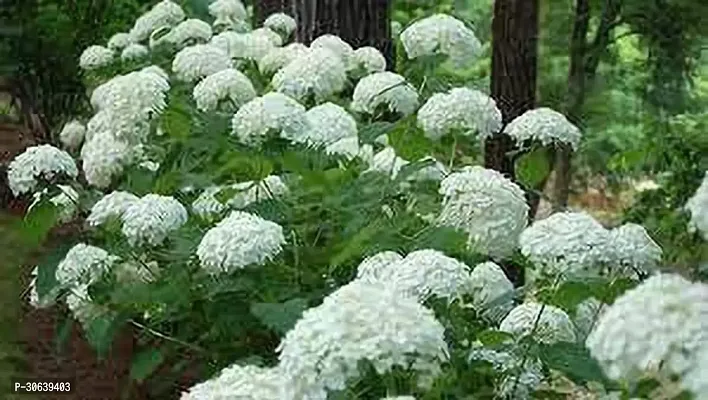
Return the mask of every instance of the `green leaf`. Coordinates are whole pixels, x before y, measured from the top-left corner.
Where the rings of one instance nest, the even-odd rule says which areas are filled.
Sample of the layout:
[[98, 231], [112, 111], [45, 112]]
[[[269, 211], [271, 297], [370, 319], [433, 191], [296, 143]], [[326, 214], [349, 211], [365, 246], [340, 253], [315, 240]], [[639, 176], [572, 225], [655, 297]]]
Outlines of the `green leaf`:
[[508, 340], [513, 340], [513, 335], [506, 332], [501, 331], [494, 329], [488, 329], [479, 333], [476, 338], [486, 347], [491, 347], [503, 344]]
[[548, 150], [544, 148], [539, 148], [537, 149], [525, 154], [518, 159], [515, 166], [516, 171], [516, 175], [520, 181], [528, 188], [538, 188], [539, 186], [549, 174], [550, 170]]
[[142, 351], [134, 356], [132, 362], [130, 370], [130, 378], [138, 382], [142, 382], [156, 370], [162, 363], [164, 359], [162, 352], [158, 349], [151, 348]]
[[295, 298], [282, 303], [255, 303], [251, 305], [251, 313], [255, 316], [265, 325], [279, 334], [283, 335], [289, 331], [295, 324], [302, 314], [308, 307], [307, 300], [300, 298]]
[[56, 279], [55, 272], [58, 265], [64, 258], [70, 249], [73, 247], [74, 243], [66, 243], [49, 253], [38, 265], [38, 269], [36, 285], [38, 296], [43, 299], [55, 293], [59, 287], [59, 283]]
[[171, 101], [169, 107], [163, 114], [161, 121], [161, 128], [171, 137], [184, 140], [188, 138], [190, 134], [191, 122], [191, 118], [188, 109], [181, 105], [179, 101]]
[[103, 359], [108, 353], [112, 347], [113, 341], [115, 337], [122, 325], [123, 320], [114, 314], [106, 314], [95, 318], [88, 323], [84, 328], [86, 339], [96, 352], [99, 359]]
[[45, 198], [31, 208], [25, 217], [20, 230], [20, 237], [25, 241], [27, 246], [38, 246], [45, 240], [51, 230], [56, 224], [58, 220], [59, 210], [49, 199]]
[[347, 242], [344, 248], [333, 256], [330, 261], [330, 265], [337, 266], [342, 265], [353, 258], [363, 254], [366, 248], [366, 245], [379, 231], [380, 224], [378, 220], [374, 220], [374, 221], [362, 229]]
[[56, 331], [55, 339], [56, 345], [56, 351], [61, 354], [65, 349], [65, 347], [69, 340], [71, 336], [72, 329], [74, 325], [74, 319], [71, 315], [67, 315], [60, 324], [57, 324]]
[[573, 312], [581, 302], [593, 296], [593, 290], [586, 282], [580, 281], [568, 281], [562, 283], [554, 293], [550, 293], [550, 298], [546, 300], [548, 304], [554, 305], [568, 312]]
[[576, 384], [583, 385], [590, 381], [605, 383], [607, 379], [599, 365], [591, 356], [588, 350], [580, 344], [567, 342], [559, 342], [551, 345], [541, 345], [540, 354], [541, 359], [549, 368], [554, 369], [563, 373]]

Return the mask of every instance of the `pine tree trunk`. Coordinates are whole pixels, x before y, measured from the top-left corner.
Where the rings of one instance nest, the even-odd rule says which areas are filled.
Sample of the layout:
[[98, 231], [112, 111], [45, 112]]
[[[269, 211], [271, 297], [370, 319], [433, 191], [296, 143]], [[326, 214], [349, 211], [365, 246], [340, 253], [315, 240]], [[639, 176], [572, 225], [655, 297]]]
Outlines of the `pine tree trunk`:
[[387, 61], [388, 68], [392, 69], [395, 62], [393, 44], [390, 31], [390, 0], [294, 0], [296, 19], [298, 23], [297, 40], [305, 44], [309, 44], [316, 38], [324, 34], [335, 34], [355, 48], [366, 46], [374, 47], [382, 52]]

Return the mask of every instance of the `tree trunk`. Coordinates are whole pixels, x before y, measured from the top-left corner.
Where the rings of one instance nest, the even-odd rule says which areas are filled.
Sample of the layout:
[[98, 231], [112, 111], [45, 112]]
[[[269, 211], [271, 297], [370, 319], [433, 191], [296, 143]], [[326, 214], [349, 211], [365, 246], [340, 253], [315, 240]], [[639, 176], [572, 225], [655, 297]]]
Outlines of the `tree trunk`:
[[382, 52], [387, 61], [388, 68], [393, 69], [395, 60], [390, 31], [390, 0], [294, 0], [295, 16], [298, 23], [297, 34], [297, 40], [307, 45], [316, 38], [324, 34], [335, 34], [355, 48], [366, 46], [374, 47]]
[[[501, 111], [505, 125], [534, 106], [536, 89], [538, 20], [539, 4], [538, 0], [496, 0], [494, 6], [494, 15], [492, 23], [492, 59], [491, 92]], [[514, 149], [514, 141], [507, 135], [499, 134], [487, 140], [485, 144], [485, 167], [500, 171], [510, 178], [515, 180], [514, 159], [508, 153]], [[501, 265], [509, 279], [518, 287], [524, 285], [524, 271], [517, 264], [503, 262]]]
[[259, 27], [262, 25], [266, 18], [272, 14], [281, 12], [293, 16], [293, 9], [291, 0], [258, 0], [254, 2], [254, 11], [253, 18], [254, 26]]

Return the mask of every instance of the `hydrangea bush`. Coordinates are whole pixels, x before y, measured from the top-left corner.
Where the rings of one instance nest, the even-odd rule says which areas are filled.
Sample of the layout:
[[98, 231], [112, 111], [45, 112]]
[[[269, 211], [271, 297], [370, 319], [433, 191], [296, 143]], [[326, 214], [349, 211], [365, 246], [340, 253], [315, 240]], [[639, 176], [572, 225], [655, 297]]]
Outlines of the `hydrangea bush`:
[[[282, 13], [267, 18], [263, 27], [249, 27], [247, 12], [239, 0], [217, 0], [208, 7], [212, 20], [196, 20], [170, 0], [162, 0], [137, 19], [131, 29], [85, 51], [79, 61], [91, 90], [92, 115], [77, 115], [59, 132], [57, 144], [32, 147], [12, 161], [7, 177], [15, 196], [35, 196], [26, 218], [27, 231], [40, 238], [54, 226], [73, 220], [83, 222], [76, 245], [59, 247], [55, 256], [35, 269], [28, 300], [37, 307], [63, 303], [98, 351], [105, 351], [123, 325], [139, 328], [142, 351], [134, 357], [132, 376], [145, 380], [162, 364], [180, 365], [185, 349], [196, 355], [203, 381], [180, 393], [182, 399], [243, 399], [274, 400], [335, 399], [548, 398], [561, 375], [589, 391], [601, 384], [604, 394], [651, 398], [650, 389], [673, 384], [698, 399], [708, 396], [707, 286], [662, 271], [662, 250], [637, 223], [609, 229], [581, 211], [566, 211], [529, 223], [523, 184], [473, 163], [480, 154], [457, 154], [504, 130], [530, 149], [561, 144], [577, 147], [581, 132], [553, 109], [532, 110], [504, 128], [496, 102], [483, 92], [453, 83], [433, 94], [414, 84], [425, 56], [448, 58], [454, 63], [475, 63], [482, 47], [473, 30], [452, 16], [437, 14], [404, 27], [400, 36], [407, 61], [399, 72], [385, 71], [385, 60], [375, 48], [355, 49], [334, 35], [323, 35], [308, 46], [292, 41], [295, 19]], [[688, 205], [694, 229], [703, 231], [704, 192], [702, 187]], [[524, 287], [514, 287], [504, 271], [509, 268], [526, 269], [530, 278]]]

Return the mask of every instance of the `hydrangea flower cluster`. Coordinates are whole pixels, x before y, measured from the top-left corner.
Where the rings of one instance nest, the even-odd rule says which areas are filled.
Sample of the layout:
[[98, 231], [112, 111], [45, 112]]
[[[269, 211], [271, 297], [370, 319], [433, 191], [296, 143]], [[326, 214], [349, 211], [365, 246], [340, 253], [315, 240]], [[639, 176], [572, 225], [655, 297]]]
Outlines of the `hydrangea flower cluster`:
[[513, 299], [511, 296], [514, 290], [514, 286], [509, 280], [500, 266], [492, 262], [487, 262], [476, 265], [470, 274], [470, 291], [472, 294], [472, 305], [481, 315], [490, 319], [495, 322], [499, 322], [510, 312], [513, 307]]
[[539, 142], [545, 146], [557, 143], [561, 143], [570, 146], [573, 150], [577, 150], [581, 137], [581, 131], [574, 125], [562, 114], [549, 108], [543, 107], [527, 111], [510, 122], [505, 128], [504, 133], [515, 139], [517, 143], [522, 144], [530, 139]]
[[396, 155], [395, 150], [391, 147], [387, 147], [374, 155], [367, 171], [375, 171], [390, 175], [391, 179], [395, 180], [403, 167], [410, 163]]
[[342, 62], [346, 70], [349, 71], [355, 67], [355, 54], [353, 48], [347, 43], [339, 37], [331, 34], [325, 34], [314, 39], [310, 45], [310, 49], [327, 49], [339, 58]]
[[271, 131], [279, 132], [282, 137], [293, 138], [301, 136], [307, 125], [307, 120], [305, 114], [305, 107], [293, 99], [281, 93], [272, 92], [252, 100], [241, 107], [234, 115], [232, 121], [233, 135], [237, 137], [242, 144], [257, 144]]
[[172, 1], [168, 0], [163, 0], [155, 5], [147, 12], [137, 19], [129, 33], [133, 42], [139, 42], [146, 39], [156, 30], [166, 26], [170, 27], [176, 25], [180, 22], [185, 19], [186, 15], [180, 6]]
[[210, 75], [205, 78], [196, 85], [193, 90], [193, 97], [196, 102], [198, 109], [204, 112], [208, 112], [216, 110], [221, 102], [226, 101], [230, 103], [230, 108], [237, 109], [246, 103], [254, 99], [257, 95], [256, 91], [250, 79], [238, 70], [232, 68], [228, 68]]
[[277, 72], [273, 77], [271, 82], [274, 89], [299, 101], [305, 100], [310, 96], [314, 96], [315, 101], [320, 101], [340, 92], [344, 89], [347, 79], [345, 67], [340, 58], [332, 52], [324, 48], [316, 48], [302, 54]]
[[146, 46], [139, 44], [134, 43], [127, 46], [121, 53], [121, 60], [127, 62], [139, 60], [146, 58], [149, 54], [149, 50]]
[[618, 264], [625, 269], [619, 272], [632, 277], [637, 277], [651, 273], [657, 270], [662, 258], [662, 248], [649, 236], [644, 227], [636, 224], [628, 223], [610, 230], [610, 245], [613, 251], [613, 262]]
[[213, 25], [216, 26], [220, 26], [233, 27], [239, 25], [244, 21], [248, 19], [248, 14], [246, 8], [240, 0], [216, 0], [209, 5], [208, 10], [211, 15], [215, 18]]
[[273, 46], [279, 47], [283, 45], [283, 38], [276, 32], [266, 27], [261, 27], [251, 31], [251, 34], [255, 36], [259, 36], [267, 38], [271, 43], [272, 47]]
[[151, 48], [159, 45], [162, 43], [168, 43], [179, 49], [189, 44], [204, 43], [209, 41], [213, 34], [211, 25], [199, 19], [193, 18], [182, 21], [166, 34], [158, 39], [150, 45]]
[[[57, 210], [57, 221], [59, 224], [70, 222], [74, 217], [78, 208], [79, 194], [71, 186], [63, 185], [56, 185], [60, 192], [60, 193], [50, 198], [49, 201]], [[39, 204], [43, 197], [50, 191], [46, 188], [39, 192], [35, 192], [33, 201], [28, 208], [27, 213], [29, 213]]]
[[361, 79], [355, 87], [351, 107], [354, 111], [372, 115], [376, 114], [380, 107], [384, 107], [390, 112], [407, 116], [415, 112], [418, 107], [418, 95], [415, 89], [411, 85], [406, 82], [405, 78], [392, 72], [385, 71], [368, 75]]
[[92, 206], [90, 213], [86, 220], [87, 223], [91, 226], [98, 226], [104, 224], [110, 219], [114, 218], [118, 219], [122, 217], [123, 213], [132, 205], [140, 200], [140, 198], [132, 193], [121, 191], [114, 191], [104, 196]]
[[562, 310], [556, 307], [550, 305], [533, 302], [526, 302], [514, 308], [504, 319], [500, 325], [500, 330], [514, 335], [520, 337], [531, 335], [537, 340], [547, 344], [551, 344], [557, 342], [576, 342], [575, 327], [569, 316]]
[[690, 213], [691, 218], [689, 224], [689, 232], [699, 232], [705, 240], [708, 240], [708, 171], [706, 171], [703, 181], [692, 197], [687, 202], [684, 208]]
[[[205, 189], [193, 203], [192, 208], [196, 214], [205, 219], [210, 219], [224, 211], [230, 207], [239, 209], [244, 208], [256, 202], [282, 196], [288, 193], [288, 188], [279, 176], [273, 176], [271, 175], [260, 181], [250, 181], [242, 182], [231, 185], [225, 187], [215, 186]], [[216, 197], [220, 192], [225, 191], [235, 191], [232, 197], [224, 203], [220, 201]]]
[[517, 239], [527, 225], [528, 206], [522, 189], [498, 172], [477, 166], [471, 166], [450, 174], [441, 182], [439, 192], [444, 198], [441, 212], [438, 218], [438, 224], [459, 228], [468, 234], [469, 245], [478, 251], [496, 258], [508, 257], [518, 246]]
[[355, 138], [358, 146], [358, 135], [357, 124], [354, 118], [343, 108], [333, 103], [326, 103], [309, 109], [305, 114], [310, 127], [299, 137], [295, 140], [300, 141], [313, 145], [320, 145], [329, 148], [337, 142], [351, 138]]
[[417, 118], [418, 124], [424, 131], [426, 136], [433, 140], [437, 140], [452, 132], [458, 131], [464, 135], [478, 134], [481, 139], [485, 139], [499, 132], [502, 127], [502, 115], [495, 102], [492, 98], [479, 91], [467, 88], [455, 88], [446, 93], [438, 93], [431, 96], [418, 112]]
[[68, 287], [80, 284], [90, 284], [94, 282], [104, 273], [118, 261], [118, 257], [110, 255], [108, 252], [100, 248], [83, 243], [79, 243], [70, 249], [69, 251], [58, 265], [55, 272], [55, 277], [60, 284]]
[[117, 33], [110, 37], [107, 43], [107, 47], [111, 50], [115, 51], [119, 51], [124, 49], [130, 45], [134, 43], [132, 38], [129, 33], [123, 32], [119, 32], [121, 33]]
[[22, 153], [15, 157], [8, 167], [7, 173], [9, 186], [14, 195], [17, 196], [33, 192], [37, 189], [41, 181], [51, 181], [56, 178], [65, 177], [72, 179], [76, 178], [78, 174], [78, 170], [75, 162], [68, 153], [49, 145], [30, 146]]
[[198, 44], [192, 46], [186, 47], [176, 54], [172, 64], [172, 69], [178, 79], [187, 82], [193, 82], [215, 73], [232, 67], [233, 65], [228, 53], [222, 49], [214, 45], [206, 44]]
[[130, 204], [121, 215], [122, 227], [122, 232], [132, 246], [144, 245], [158, 246], [163, 243], [170, 233], [180, 228], [188, 220], [187, 211], [178, 201], [171, 197], [154, 194], [149, 194], [144, 196], [137, 201]]
[[114, 52], [106, 47], [98, 45], [92, 45], [85, 49], [80, 56], [79, 65], [83, 70], [91, 70], [103, 67], [111, 64], [114, 60]]
[[293, 33], [297, 27], [297, 24], [294, 18], [284, 13], [275, 13], [268, 16], [264, 22], [264, 27], [278, 33], [285, 39], [289, 38]]
[[533, 359], [527, 359], [524, 363], [524, 358], [511, 351], [499, 351], [485, 348], [481, 342], [476, 342], [472, 344], [472, 349], [468, 357], [469, 361], [484, 361], [490, 363], [495, 371], [502, 373], [503, 377], [496, 388], [496, 393], [500, 398], [527, 399], [531, 398], [531, 394], [539, 387], [544, 378], [541, 361]]
[[[701, 283], [693, 283], [676, 274], [659, 274], [649, 277], [637, 287], [624, 293], [603, 313], [585, 344], [595, 359], [600, 363], [609, 378], [619, 380], [635, 381], [646, 373], [657, 373], [668, 377], [674, 374], [680, 378], [686, 390], [705, 389], [705, 381], [699, 383], [695, 378], [705, 375], [705, 356], [708, 352], [708, 285]], [[705, 391], [696, 391], [695, 395], [705, 395]]]
[[481, 51], [481, 44], [472, 30], [467, 27], [463, 22], [451, 16], [444, 14], [437, 14], [415, 22], [409, 26], [400, 34], [400, 38], [409, 59], [413, 59], [423, 56], [429, 56], [437, 54], [446, 54], [454, 64], [461, 67], [473, 62]]
[[201, 400], [205, 399], [216, 400], [238, 399], [257, 400], [270, 400], [279, 398], [282, 383], [282, 379], [277, 368], [268, 369], [249, 365], [242, 366], [235, 364], [220, 372], [216, 377], [193, 386], [181, 395], [180, 400]]
[[344, 390], [348, 380], [358, 378], [358, 363], [366, 361], [371, 363], [378, 373], [384, 374], [396, 366], [418, 373], [423, 386], [430, 384], [430, 379], [440, 373], [440, 364], [448, 359], [447, 345], [444, 339], [444, 328], [436, 319], [432, 311], [419, 304], [415, 298], [405, 296], [388, 288], [386, 284], [355, 281], [340, 288], [325, 298], [322, 304], [306, 311], [293, 329], [288, 332], [278, 348], [281, 369], [284, 378], [283, 395], [279, 398], [292, 398], [327, 399], [327, 391]]
[[260, 265], [273, 258], [282, 251], [282, 246], [285, 242], [282, 226], [251, 214], [239, 211], [232, 211], [230, 215], [207, 232], [198, 246], [197, 253], [202, 266], [207, 272], [214, 274], [227, 273], [244, 268], [249, 265]]
[[354, 52], [354, 58], [355, 68], [360, 71], [355, 77], [359, 78], [370, 74], [385, 71], [387, 63], [385, 58], [379, 50], [373, 47], [366, 46], [356, 49]]
[[[271, 36], [254, 32], [244, 33], [239, 33], [231, 31], [225, 31], [213, 37], [209, 43], [213, 46], [218, 48], [225, 52], [230, 58], [244, 60], [252, 60], [257, 62], [276, 47]], [[277, 34], [272, 33], [278, 38]]]
[[311, 50], [309, 48], [301, 43], [295, 42], [283, 47], [274, 47], [258, 61], [259, 71], [265, 75], [270, 75], [275, 73], [279, 70], [287, 65], [294, 60], [302, 56]]

